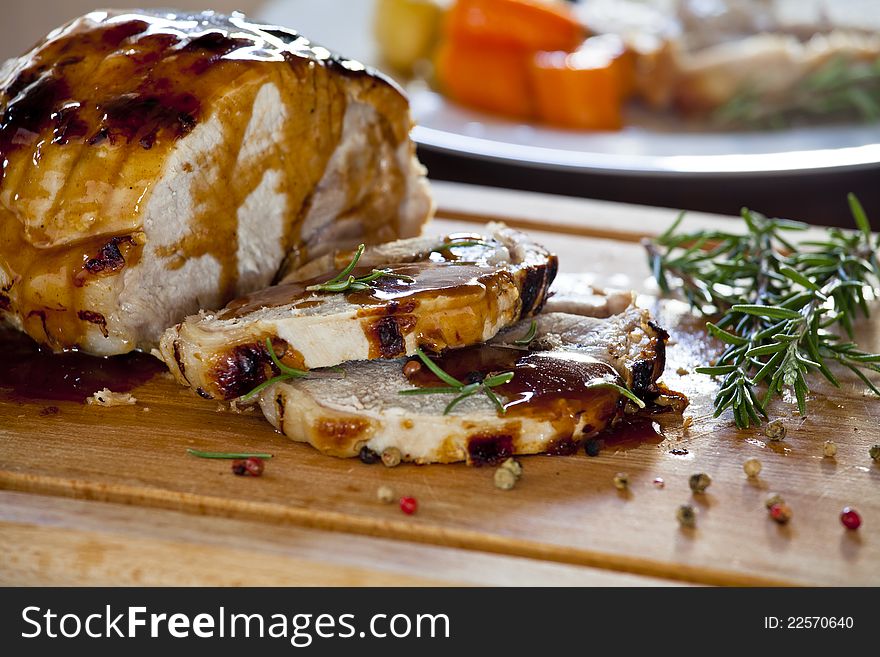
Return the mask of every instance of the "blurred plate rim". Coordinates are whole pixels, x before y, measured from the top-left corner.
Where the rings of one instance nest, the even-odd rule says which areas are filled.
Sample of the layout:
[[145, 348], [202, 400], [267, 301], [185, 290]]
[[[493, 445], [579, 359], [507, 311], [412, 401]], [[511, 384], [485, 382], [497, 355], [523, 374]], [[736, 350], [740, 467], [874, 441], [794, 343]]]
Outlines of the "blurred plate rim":
[[730, 177], [756, 175], [790, 175], [876, 168], [880, 163], [880, 143], [836, 148], [811, 149], [770, 153], [747, 153], [700, 155], [633, 155], [567, 150], [500, 141], [456, 133], [417, 124], [412, 131], [412, 137], [420, 147], [443, 153], [470, 157], [476, 159], [548, 169], [595, 174], [670, 177]]

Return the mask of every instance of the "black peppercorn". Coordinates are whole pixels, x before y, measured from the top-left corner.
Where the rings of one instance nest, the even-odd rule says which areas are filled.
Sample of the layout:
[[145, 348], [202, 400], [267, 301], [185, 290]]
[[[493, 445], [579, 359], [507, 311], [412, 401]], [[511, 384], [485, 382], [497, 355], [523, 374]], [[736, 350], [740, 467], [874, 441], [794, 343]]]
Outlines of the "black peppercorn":
[[381, 460], [381, 456], [377, 453], [366, 446], [363, 446], [359, 453], [359, 457], [361, 461], [365, 464], [375, 464]]
[[598, 439], [587, 439], [584, 444], [585, 453], [591, 457], [595, 457], [599, 455], [601, 451], [602, 445], [601, 441]]
[[480, 383], [484, 380], [485, 377], [484, 374], [478, 371], [471, 371], [464, 377], [467, 384]]

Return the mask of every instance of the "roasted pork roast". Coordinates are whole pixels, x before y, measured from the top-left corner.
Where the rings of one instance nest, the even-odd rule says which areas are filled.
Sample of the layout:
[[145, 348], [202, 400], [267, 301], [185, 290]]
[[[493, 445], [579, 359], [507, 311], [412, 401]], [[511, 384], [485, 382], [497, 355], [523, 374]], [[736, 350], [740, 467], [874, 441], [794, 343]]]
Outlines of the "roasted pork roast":
[[433, 209], [422, 169], [415, 157], [407, 100], [393, 82], [358, 63], [340, 58], [289, 29], [255, 24], [240, 14], [225, 16], [211, 12], [183, 15], [157, 11], [130, 13], [97, 10], [56, 30], [26, 55], [0, 66], [0, 317], [54, 350], [77, 348], [100, 356], [155, 347], [163, 330], [200, 309], [218, 309], [231, 299], [272, 284], [282, 270], [292, 269], [335, 249], [416, 236]]

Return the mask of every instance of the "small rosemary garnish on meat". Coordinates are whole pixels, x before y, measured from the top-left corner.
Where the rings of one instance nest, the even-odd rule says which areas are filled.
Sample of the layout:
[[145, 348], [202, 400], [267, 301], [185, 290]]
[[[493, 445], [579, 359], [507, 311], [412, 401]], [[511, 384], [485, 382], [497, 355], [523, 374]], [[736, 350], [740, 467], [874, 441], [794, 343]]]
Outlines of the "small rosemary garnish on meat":
[[436, 252], [438, 253], [454, 248], [478, 246], [491, 247], [492, 245], [485, 241], [477, 239], [454, 239], [448, 242], [444, 242], [437, 247], [431, 249], [431, 252]]
[[529, 330], [525, 336], [520, 339], [514, 340], [514, 344], [521, 346], [528, 346], [534, 339], [536, 335], [537, 331], [537, 321], [533, 319], [531, 322]]
[[186, 450], [188, 454], [201, 458], [212, 459], [240, 459], [255, 458], [268, 459], [273, 457], [273, 455], [268, 453], [238, 453], [216, 452], [210, 452], [193, 449], [190, 448]]
[[587, 384], [586, 388], [609, 388], [615, 390], [622, 396], [634, 403], [639, 409], [644, 409], [646, 406], [645, 402], [637, 396], [630, 390], [626, 387], [619, 385], [609, 381], [598, 379]]
[[266, 349], [273, 363], [278, 369], [280, 374], [265, 381], [257, 386], [249, 392], [239, 398], [240, 401], [245, 401], [253, 397], [266, 388], [281, 381], [298, 378], [303, 378], [309, 375], [309, 371], [292, 368], [281, 362], [276, 355], [270, 338], [266, 338]]
[[394, 278], [414, 283], [415, 278], [405, 275], [396, 273], [388, 269], [372, 269], [370, 274], [362, 277], [356, 277], [351, 274], [365, 250], [365, 245], [360, 243], [355, 254], [347, 266], [335, 276], [324, 283], [307, 286], [306, 291], [336, 293], [350, 291], [358, 291], [372, 289], [372, 283], [382, 277]]
[[852, 339], [854, 319], [869, 314], [868, 303], [880, 281], [880, 266], [876, 254], [880, 239], [871, 233], [870, 224], [859, 201], [851, 194], [848, 199], [858, 231], [852, 232], [829, 227], [823, 239], [793, 243], [785, 233], [807, 229], [804, 224], [766, 217], [743, 209], [746, 232], [741, 234], [712, 231], [676, 233], [682, 214], [660, 238], [645, 241], [652, 269], [662, 292], [681, 291], [695, 310], [706, 316], [721, 316], [716, 322], [707, 322], [708, 332], [727, 346], [712, 366], [696, 368], [699, 373], [721, 377], [721, 387], [715, 399], [715, 417], [731, 408], [737, 427], [744, 428], [766, 421], [768, 403], [787, 389], [793, 389], [801, 417], [806, 415], [809, 374], [819, 371], [835, 388], [841, 385], [828, 366], [834, 362], [852, 371], [871, 391], [880, 396], [880, 389], [866, 375], [880, 370], [880, 354], [867, 353], [831, 330], [840, 329]]
[[514, 372], [505, 372], [488, 376], [479, 382], [465, 384], [443, 370], [418, 347], [415, 353], [428, 369], [447, 385], [445, 386], [399, 390], [400, 395], [447, 394], [458, 394], [445, 408], [444, 415], [450, 413], [456, 405], [465, 399], [480, 392], [484, 392], [501, 414], [505, 414], [506, 410], [503, 404], [492, 388], [509, 383], [514, 377]]

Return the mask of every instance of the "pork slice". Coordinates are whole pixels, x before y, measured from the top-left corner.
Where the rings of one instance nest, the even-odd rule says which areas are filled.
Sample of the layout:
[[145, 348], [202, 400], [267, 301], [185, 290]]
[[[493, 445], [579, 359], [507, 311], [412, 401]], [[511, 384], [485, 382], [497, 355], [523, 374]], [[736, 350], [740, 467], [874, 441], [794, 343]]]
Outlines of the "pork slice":
[[581, 441], [599, 434], [623, 413], [626, 401], [617, 388], [602, 384], [625, 386], [645, 400], [659, 394], [655, 383], [664, 370], [667, 334], [652, 322], [647, 311], [632, 306], [620, 314], [599, 318], [563, 313], [540, 314], [536, 318], [536, 333], [529, 349], [515, 343], [529, 333], [531, 320], [524, 320], [494, 337], [489, 343], [447, 352], [434, 361], [462, 382], [477, 381], [495, 373], [514, 372], [509, 384], [493, 388], [506, 409], [502, 414], [486, 394], [478, 392], [446, 411], [455, 393], [404, 395], [399, 391], [446, 385], [423, 367], [412, 374], [408, 358], [344, 364], [344, 377], [290, 380], [273, 384], [262, 391], [259, 403], [268, 421], [292, 440], [306, 442], [331, 456], [352, 457], [367, 449], [380, 454], [392, 448], [399, 450], [403, 460], [421, 463], [466, 461], [473, 464], [496, 463], [514, 454], [571, 453]]
[[338, 57], [289, 29], [250, 23], [242, 14], [96, 11], [59, 28], [27, 54], [0, 67], [0, 223], [0, 317], [54, 350], [77, 348], [100, 356], [155, 347], [163, 330], [202, 308], [217, 308], [236, 297], [272, 284], [283, 268], [295, 268], [334, 249], [416, 236], [434, 208], [409, 135], [411, 120], [406, 99], [396, 84], [355, 62]]
[[363, 277], [378, 269], [391, 274], [375, 280], [370, 289], [330, 293], [310, 288], [329, 280], [352, 260], [352, 251], [336, 252], [292, 273], [283, 283], [234, 301], [220, 312], [194, 315], [168, 330], [161, 340], [160, 354], [179, 381], [209, 398], [231, 399], [244, 395], [278, 372], [267, 349], [267, 339], [285, 365], [303, 370], [334, 366], [347, 361], [390, 358], [413, 354], [419, 346], [438, 352], [485, 341], [504, 328], [541, 310], [557, 269], [556, 257], [518, 231], [497, 224], [488, 226], [489, 236], [468, 234], [415, 238], [367, 248], [350, 275]]

